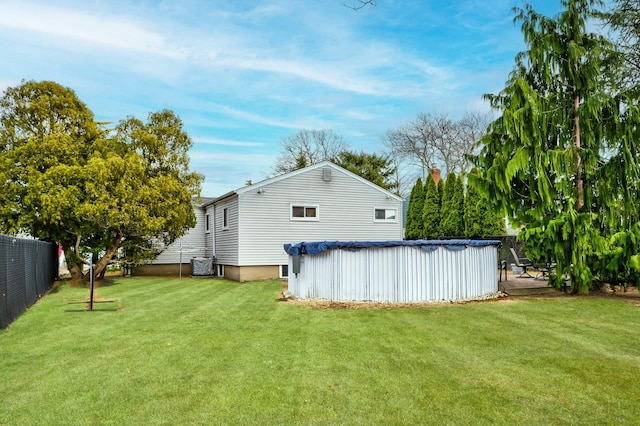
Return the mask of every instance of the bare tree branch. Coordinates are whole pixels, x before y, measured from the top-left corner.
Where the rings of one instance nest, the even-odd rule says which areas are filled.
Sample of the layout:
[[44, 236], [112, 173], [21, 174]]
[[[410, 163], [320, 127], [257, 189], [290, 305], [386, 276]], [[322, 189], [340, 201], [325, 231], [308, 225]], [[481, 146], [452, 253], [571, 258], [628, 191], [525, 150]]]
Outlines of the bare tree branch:
[[492, 116], [488, 113], [472, 112], [468, 112], [458, 121], [460, 144], [465, 153], [460, 159], [460, 171], [464, 173], [469, 172], [472, 166], [470, 156], [478, 153], [480, 147], [479, 143], [481, 138], [486, 134], [489, 126], [492, 121]]
[[332, 130], [328, 129], [323, 129], [315, 130], [303, 130], [282, 139], [280, 143], [282, 150], [272, 170], [275, 175], [286, 173], [327, 160], [332, 160], [338, 157], [341, 152], [348, 150], [349, 146], [347, 142], [339, 135]]
[[376, 4], [376, 0], [350, 0], [348, 1], [344, 1], [343, 4], [344, 6], [354, 10], [358, 11], [370, 5], [371, 6], [375, 6]]
[[467, 173], [470, 168], [469, 156], [476, 150], [479, 139], [485, 132], [490, 120], [489, 115], [478, 113], [468, 113], [460, 119], [455, 121], [451, 119], [445, 114], [421, 113], [412, 121], [394, 130], [388, 131], [384, 143], [390, 154], [399, 159], [422, 169], [422, 178], [426, 178], [426, 171], [433, 167], [442, 168], [444, 172]]

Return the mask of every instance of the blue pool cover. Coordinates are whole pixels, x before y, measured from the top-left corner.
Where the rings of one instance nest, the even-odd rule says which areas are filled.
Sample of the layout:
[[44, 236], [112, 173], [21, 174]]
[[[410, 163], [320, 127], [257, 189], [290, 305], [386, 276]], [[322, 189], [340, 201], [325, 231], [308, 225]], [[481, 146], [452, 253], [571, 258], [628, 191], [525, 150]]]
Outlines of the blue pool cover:
[[312, 242], [303, 242], [295, 244], [285, 244], [284, 248], [287, 253], [292, 256], [307, 255], [316, 255], [329, 250], [341, 249], [351, 251], [356, 251], [367, 248], [378, 248], [403, 246], [416, 247], [426, 251], [434, 251], [441, 247], [454, 251], [464, 250], [468, 247], [472, 247], [501, 246], [501, 241], [495, 240], [451, 239], [453, 240], [408, 240], [386, 241], [334, 241]]

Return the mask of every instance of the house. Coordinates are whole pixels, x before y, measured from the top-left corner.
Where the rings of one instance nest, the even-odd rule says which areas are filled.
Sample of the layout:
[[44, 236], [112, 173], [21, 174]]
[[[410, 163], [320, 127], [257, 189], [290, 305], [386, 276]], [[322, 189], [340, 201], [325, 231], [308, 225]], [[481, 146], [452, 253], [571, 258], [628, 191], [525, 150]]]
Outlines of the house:
[[195, 257], [201, 257], [212, 256], [211, 252], [207, 250], [207, 246], [206, 242], [207, 236], [204, 210], [203, 206], [216, 199], [202, 197], [201, 199], [193, 201], [194, 212], [196, 219], [196, 223], [195, 227], [189, 229], [186, 234], [162, 251], [154, 260], [151, 264], [135, 266], [134, 275], [179, 275], [179, 270], [178, 265], [182, 265], [182, 274], [187, 275], [190, 273], [190, 260]]
[[179, 262], [188, 267], [191, 257], [202, 256], [215, 257], [215, 275], [238, 281], [284, 278], [288, 276], [288, 257], [283, 244], [307, 241], [360, 240], [374, 241], [401, 240], [403, 236], [402, 225], [402, 198], [330, 162], [326, 161], [314, 165], [243, 187], [213, 199], [205, 200], [195, 208], [198, 224], [181, 239], [173, 244], [153, 262], [153, 267], [167, 268], [171, 264], [176, 272]]

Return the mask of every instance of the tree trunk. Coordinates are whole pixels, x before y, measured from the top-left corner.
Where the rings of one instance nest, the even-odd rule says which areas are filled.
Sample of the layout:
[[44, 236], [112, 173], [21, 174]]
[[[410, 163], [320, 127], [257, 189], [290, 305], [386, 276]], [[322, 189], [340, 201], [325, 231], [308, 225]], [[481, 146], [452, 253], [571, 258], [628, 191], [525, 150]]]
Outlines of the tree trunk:
[[83, 276], [83, 267], [84, 263], [79, 260], [74, 250], [68, 246], [64, 246], [63, 249], [68, 269], [71, 275], [71, 280], [76, 282], [82, 280]]
[[117, 252], [120, 245], [122, 241], [122, 233], [118, 232], [112, 240], [110, 245], [107, 249], [104, 256], [97, 262], [94, 273], [94, 276], [104, 276], [104, 272], [106, 268], [113, 258]]
[[578, 112], [580, 97], [576, 94], [574, 97], [574, 121], [575, 143], [576, 152], [575, 156], [576, 172], [577, 198], [575, 207], [577, 211], [581, 210], [584, 204], [584, 185], [583, 181], [580, 151], [581, 145], [580, 122]]
[[[579, 212], [582, 208], [584, 204], [584, 185], [583, 181], [580, 151], [581, 145], [580, 122], [578, 112], [580, 98], [578, 94], [574, 94], [574, 124], [575, 140], [574, 144], [575, 148], [576, 186], [577, 194], [575, 206], [576, 211]], [[571, 273], [572, 289], [571, 294], [577, 294], [581, 292], [582, 282], [577, 279], [577, 275], [573, 272]], [[571, 247], [573, 251], [577, 250], [575, 240]], [[573, 232], [576, 232], [574, 223]]]

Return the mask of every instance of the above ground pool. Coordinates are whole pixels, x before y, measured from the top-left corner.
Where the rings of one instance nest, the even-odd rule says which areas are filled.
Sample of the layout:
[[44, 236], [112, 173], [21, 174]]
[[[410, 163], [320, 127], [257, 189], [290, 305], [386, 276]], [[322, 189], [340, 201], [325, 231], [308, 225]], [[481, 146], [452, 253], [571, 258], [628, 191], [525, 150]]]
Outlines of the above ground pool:
[[285, 245], [285, 250], [289, 254], [288, 267], [288, 291], [298, 299], [320, 299], [336, 301], [364, 301], [397, 303], [471, 300], [498, 293], [498, 273], [497, 266], [498, 252], [501, 242], [494, 240], [412, 240], [408, 241], [357, 241], [343, 242], [339, 241], [307, 242]]

